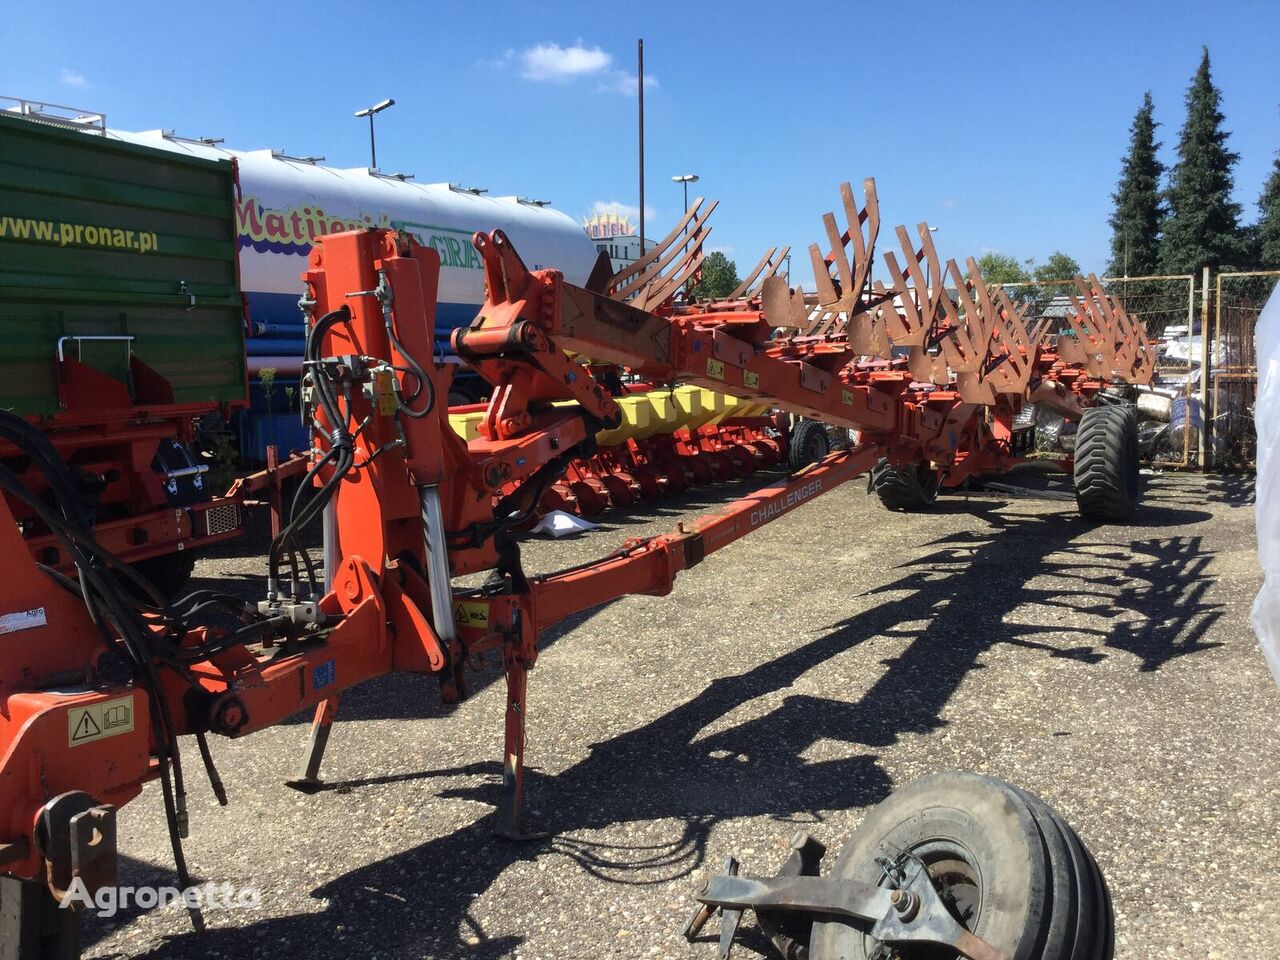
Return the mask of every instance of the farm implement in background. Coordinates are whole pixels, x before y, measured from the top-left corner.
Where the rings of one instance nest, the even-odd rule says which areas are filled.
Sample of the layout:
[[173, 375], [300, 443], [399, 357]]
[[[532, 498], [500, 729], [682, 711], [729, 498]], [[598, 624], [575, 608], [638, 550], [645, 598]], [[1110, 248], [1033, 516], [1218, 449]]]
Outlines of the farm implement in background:
[[[623, 275], [597, 269], [587, 286], [569, 285], [555, 269], [529, 271], [501, 230], [473, 238], [486, 271], [487, 299], [474, 323], [453, 333], [454, 351], [493, 389], [490, 402], [458, 435], [446, 404], [453, 367], [432, 361], [438, 253], [390, 230], [355, 230], [321, 238], [302, 277], [309, 316], [304, 397], [315, 435], [312, 461], [288, 521], [271, 543], [266, 597], [255, 604], [209, 589], [169, 603], [96, 542], [64, 463], [20, 417], [0, 418], [47, 481], [47, 497], [0, 469], [3, 490], [41, 518], [76, 563], [79, 585], [34, 564], [0, 504], [6, 600], [27, 616], [11, 622], [25, 642], [0, 646], [0, 843], [0, 919], [21, 960], [71, 949], [73, 915], [55, 905], [75, 879], [92, 889], [115, 882], [115, 810], [159, 778], [181, 886], [189, 885], [181, 842], [188, 825], [179, 737], [195, 735], [210, 778], [219, 784], [206, 736], [246, 737], [308, 708], [316, 712], [297, 787], [315, 786], [344, 689], [395, 670], [435, 675], [448, 703], [466, 696], [466, 661], [490, 651], [502, 655], [507, 689], [499, 830], [521, 837], [529, 679], [543, 631], [569, 617], [627, 594], [666, 595], [680, 571], [846, 481], [873, 472], [882, 495], [911, 506], [937, 488], [1019, 463], [1025, 453], [1014, 418], [1031, 401], [1082, 420], [1073, 469], [1081, 511], [1094, 519], [1124, 519], [1137, 503], [1137, 464], [1131, 411], [1106, 402], [1108, 382], [1149, 378], [1151, 350], [1144, 333], [1093, 282], [1081, 281], [1077, 325], [1065, 339], [1025, 329], [1017, 305], [936, 256], [923, 224], [918, 248], [899, 230], [904, 261], [886, 255], [890, 286], [871, 279], [878, 213], [871, 182], [863, 208], [843, 189], [847, 229], [826, 218], [829, 248], [812, 250], [819, 286], [816, 307], [786, 285], [770, 257], [738, 299], [683, 305], [673, 296], [700, 264], [707, 212], [694, 205], [684, 238], [675, 235]], [[817, 875], [822, 852], [802, 837], [779, 878], [740, 878], [734, 865], [702, 892], [691, 936], [719, 909], [727, 952], [744, 910], [751, 909], [783, 949], [809, 944], [810, 956], [927, 956], [940, 945], [972, 960], [1109, 956], [1111, 920], [1101, 875], [1069, 827], [1040, 801], [998, 781], [955, 773], [910, 784], [870, 815], [826, 879]], [[635, 538], [596, 561], [537, 576], [523, 570], [517, 536], [571, 470], [624, 472], [604, 465], [600, 435], [623, 429], [629, 396], [609, 386], [624, 373], [652, 384], [681, 384], [800, 417], [793, 445], [807, 420], [857, 432], [857, 441], [665, 535]], [[321, 515], [326, 519], [323, 565], [309, 555], [300, 532]], [[479, 587], [456, 585], [457, 577], [489, 573]], [[101, 735], [76, 737], [87, 716]], [[625, 464], [642, 492], [639, 460]]]

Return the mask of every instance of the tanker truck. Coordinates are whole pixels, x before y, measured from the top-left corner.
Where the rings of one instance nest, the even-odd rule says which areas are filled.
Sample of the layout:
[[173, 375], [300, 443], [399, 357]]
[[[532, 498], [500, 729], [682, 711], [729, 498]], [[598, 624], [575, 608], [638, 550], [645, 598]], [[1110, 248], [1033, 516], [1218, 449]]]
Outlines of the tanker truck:
[[[298, 388], [305, 324], [299, 305], [300, 279], [313, 241], [322, 234], [360, 227], [392, 227], [407, 231], [440, 253], [441, 269], [435, 334], [439, 353], [450, 360], [449, 336], [455, 327], [471, 323], [484, 300], [483, 267], [470, 239], [476, 231], [500, 228], [513, 240], [534, 268], [555, 265], [574, 284], [584, 283], [596, 261], [597, 251], [579, 224], [543, 201], [517, 196], [489, 196], [486, 191], [449, 182], [421, 183], [405, 174], [389, 174], [363, 167], [341, 169], [322, 165], [323, 157], [292, 156], [280, 150], [236, 150], [210, 139], [190, 139], [162, 130], [131, 132], [109, 129], [107, 135], [117, 140], [175, 152], [204, 160], [233, 159], [238, 166], [239, 190], [235, 203], [241, 283], [248, 309], [247, 363], [251, 379], [251, 407], [237, 418], [240, 453], [245, 462], [262, 462], [268, 443], [287, 449], [303, 449], [309, 442], [298, 411]], [[480, 401], [484, 384], [472, 373], [458, 376], [449, 400], [454, 406]]]

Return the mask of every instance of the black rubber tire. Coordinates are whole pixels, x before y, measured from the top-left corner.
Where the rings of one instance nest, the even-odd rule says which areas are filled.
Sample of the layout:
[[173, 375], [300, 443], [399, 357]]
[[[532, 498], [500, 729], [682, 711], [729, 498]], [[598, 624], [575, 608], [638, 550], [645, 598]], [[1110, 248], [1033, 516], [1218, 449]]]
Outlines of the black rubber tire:
[[1140, 495], [1140, 480], [1136, 412], [1132, 405], [1109, 405], [1089, 408], [1083, 413], [1076, 436], [1073, 476], [1078, 507], [1083, 518], [1097, 522], [1122, 522], [1130, 518], [1138, 503]]
[[178, 596], [187, 585], [193, 573], [196, 560], [195, 552], [189, 549], [141, 560], [132, 564], [133, 568], [152, 583], [165, 598], [172, 599]]
[[831, 443], [826, 425], [817, 421], [800, 419], [796, 422], [789, 432], [788, 443], [788, 464], [793, 471], [822, 460], [831, 451]]
[[[1090, 856], [1067, 824], [1040, 799], [993, 777], [954, 772], [928, 776], [907, 785], [873, 809], [846, 844], [835, 864], [831, 875], [885, 885], [884, 873], [876, 857], [894, 858], [905, 850], [924, 860], [940, 891], [950, 898], [957, 920], [1015, 960], [1109, 960], [1112, 919], [1101, 896], [1106, 887]], [[810, 960], [868, 960], [877, 953], [877, 943], [862, 930], [844, 922], [815, 922], [810, 941]], [[902, 960], [937, 960], [955, 953], [926, 946], [897, 945]]]
[[895, 466], [886, 459], [881, 459], [871, 471], [870, 488], [878, 497], [886, 509], [904, 512], [920, 512], [928, 509], [936, 500], [940, 488], [941, 478], [938, 472], [927, 465]]

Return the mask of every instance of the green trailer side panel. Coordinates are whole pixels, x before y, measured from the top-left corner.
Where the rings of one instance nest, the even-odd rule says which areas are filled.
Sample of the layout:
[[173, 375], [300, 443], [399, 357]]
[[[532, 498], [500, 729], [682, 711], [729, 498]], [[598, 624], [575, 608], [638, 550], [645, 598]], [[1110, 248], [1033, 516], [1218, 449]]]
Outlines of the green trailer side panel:
[[[171, 383], [177, 405], [244, 402], [247, 390], [242, 303], [238, 284], [234, 168], [230, 161], [209, 161], [0, 114], [0, 406], [32, 417], [60, 414], [56, 350], [60, 337], [132, 336], [132, 354]], [[66, 342], [65, 352], [118, 379], [126, 379], [127, 353], [119, 341]], [[163, 408], [148, 404], [149, 416], [163, 416]]]

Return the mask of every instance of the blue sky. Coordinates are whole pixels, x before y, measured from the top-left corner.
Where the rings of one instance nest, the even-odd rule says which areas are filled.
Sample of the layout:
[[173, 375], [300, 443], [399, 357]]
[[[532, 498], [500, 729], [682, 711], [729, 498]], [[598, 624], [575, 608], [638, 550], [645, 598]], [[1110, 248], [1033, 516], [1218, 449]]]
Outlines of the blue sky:
[[349, 2], [273, 3], [76, 2], [10, 3], [4, 17], [0, 93], [104, 110], [112, 127], [223, 136], [229, 146], [322, 154], [337, 167], [367, 164], [367, 129], [351, 112], [390, 95], [398, 104], [378, 119], [379, 158], [382, 168], [545, 199], [579, 218], [604, 201], [636, 205], [635, 38], [646, 38], [649, 236], [664, 234], [681, 211], [675, 173], [697, 172], [706, 195], [720, 198], [712, 241], [747, 269], [767, 245], [786, 243], [802, 251], [822, 236], [820, 214], [838, 206], [837, 183], [876, 176], [888, 241], [894, 224], [930, 220], [943, 255], [961, 257], [991, 249], [1041, 260], [1058, 248], [1097, 270], [1107, 258], [1109, 198], [1143, 90], [1152, 89], [1166, 155], [1171, 155], [1201, 44], [1209, 46], [1235, 151], [1238, 198], [1252, 221], [1261, 185], [1280, 146], [1280, 2], [826, 4], [615, 2], [542, 4]]

